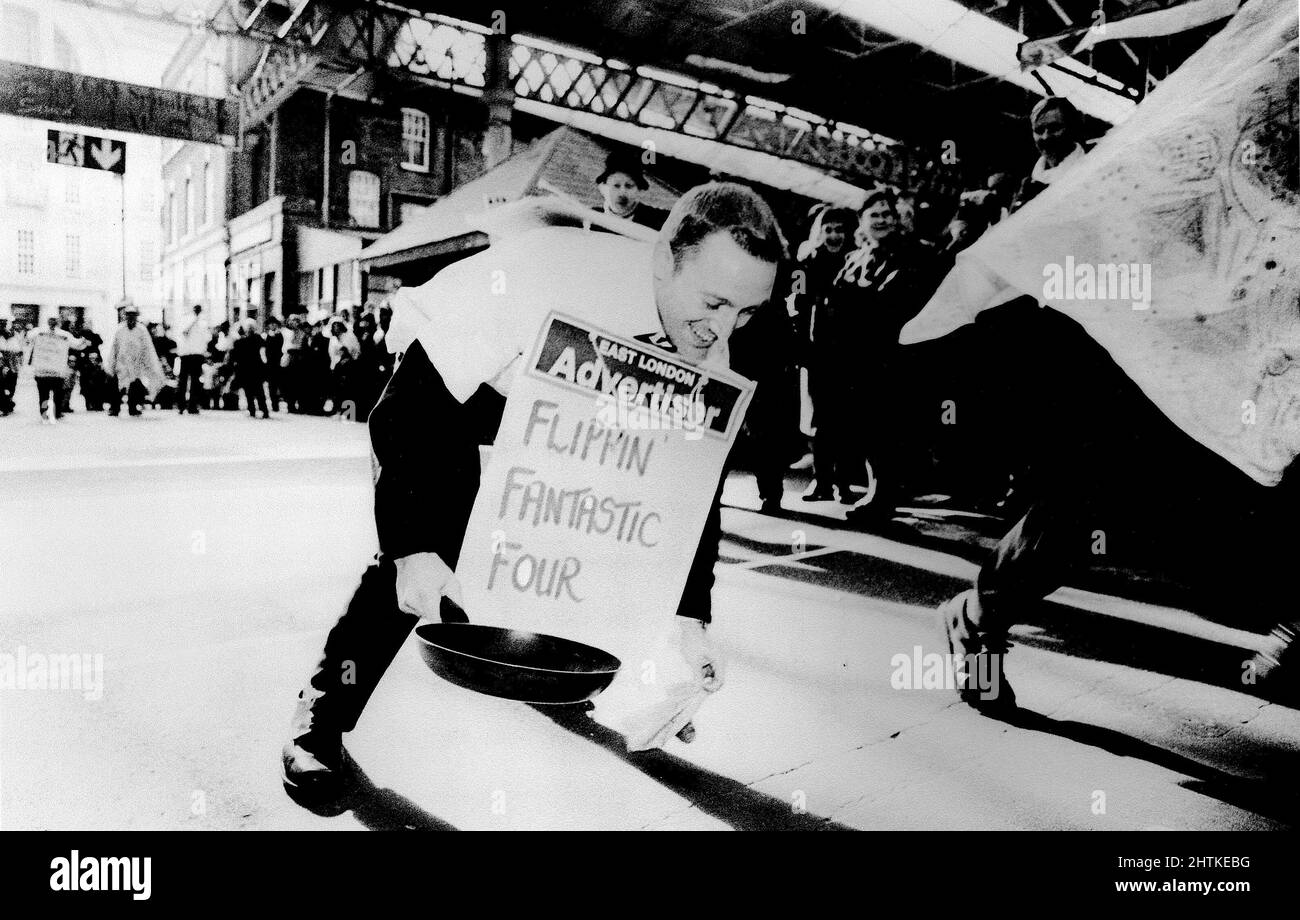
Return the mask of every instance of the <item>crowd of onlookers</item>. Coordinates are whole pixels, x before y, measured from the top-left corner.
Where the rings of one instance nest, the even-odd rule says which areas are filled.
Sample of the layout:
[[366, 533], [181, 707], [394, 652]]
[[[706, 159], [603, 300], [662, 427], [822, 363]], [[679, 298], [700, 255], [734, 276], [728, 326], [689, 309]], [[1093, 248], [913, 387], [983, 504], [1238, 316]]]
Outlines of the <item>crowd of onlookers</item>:
[[[883, 187], [869, 192], [858, 209], [819, 203], [807, 213], [807, 233], [794, 249], [784, 310], [741, 332], [732, 356], [738, 370], [751, 376], [785, 376], [760, 387], [750, 411], [753, 433], [762, 446], [749, 454], [765, 509], [778, 509], [789, 451], [785, 435], [758, 435], [759, 428], [777, 418], [776, 430], [813, 432], [810, 440], [792, 450], [796, 457], [810, 447], [813, 481], [803, 497], [806, 501], [839, 501], [853, 506], [850, 519], [868, 521], [892, 518], [897, 505], [945, 450], [963, 455], [945, 487], [948, 491], [970, 490], [971, 503], [980, 510], [1015, 511], [1015, 479], [1026, 474], [999, 414], [1017, 397], [1004, 390], [981, 400], [979, 391], [1006, 385], [986, 336], [973, 343], [955, 339], [929, 346], [900, 346], [901, 328], [920, 312], [954, 264], [958, 254], [1066, 172], [1086, 154], [1081, 116], [1069, 102], [1052, 96], [1035, 107], [1028, 120], [1040, 155], [1028, 176], [1018, 181], [1006, 172], [993, 172], [983, 185], [946, 200], [924, 200]], [[993, 449], [951, 451], [952, 434], [935, 424], [957, 393], [962, 393], [964, 434], [976, 429], [1000, 443]], [[770, 356], [792, 350], [794, 359], [774, 369]], [[779, 347], [782, 338], [795, 340], [793, 350]]]
[[[814, 479], [803, 499], [855, 504], [849, 515], [866, 519], [891, 516], [917, 474], [951, 446], [952, 433], [929, 426], [947, 394], [975, 392], [996, 375], [998, 337], [928, 348], [897, 344], [902, 327], [920, 311], [964, 249], [1074, 166], [1086, 154], [1082, 117], [1068, 101], [1050, 96], [1035, 107], [1028, 120], [1040, 158], [1019, 182], [1006, 172], [991, 173], [985, 183], [946, 200], [926, 200], [885, 188], [870, 191], [857, 209], [821, 203], [809, 210], [802, 240], [793, 251], [788, 284], [737, 337], [731, 355], [735, 370], [760, 382], [746, 425], [745, 446], [765, 510], [778, 509], [789, 464], [810, 452]], [[306, 314], [267, 318], [261, 330], [249, 319], [222, 320], [212, 327], [200, 305], [168, 327], [155, 323], [138, 330], [136, 310], [127, 306], [109, 347], [84, 323], [30, 333], [0, 327], [0, 412], [9, 412], [21, 355], [43, 354], [46, 375], [67, 363], [61, 379], [37, 373], [42, 404], [57, 395], [59, 411], [67, 411], [77, 381], [88, 409], [117, 413], [123, 397], [134, 414], [146, 403], [183, 412], [244, 409], [262, 417], [281, 410], [309, 415], [340, 414], [363, 422], [378, 399], [396, 361], [384, 345], [392, 310], [371, 305], [309, 320]], [[597, 181], [604, 213], [657, 229], [667, 214], [641, 201], [650, 186], [638, 158], [614, 153]], [[1009, 482], [1026, 471], [1016, 460], [988, 460], [998, 452], [985, 446], [957, 462], [982, 511], [1010, 504]], [[1022, 425], [998, 417], [1011, 402], [1005, 389], [989, 399], [963, 399], [964, 432], [980, 431], [987, 441], [1010, 443]]]
[[336, 415], [364, 422], [391, 374], [394, 358], [384, 345], [392, 310], [371, 305], [309, 320], [304, 314], [268, 318], [262, 330], [249, 318], [210, 323], [200, 304], [171, 325], [139, 322], [139, 310], [128, 302], [118, 309], [122, 320], [107, 342], [85, 322], [47, 318], [45, 328], [29, 329], [0, 318], [0, 416], [12, 413], [18, 380], [24, 364], [31, 367], [43, 420], [50, 422], [73, 410], [73, 395], [79, 389], [86, 410], [118, 415], [124, 401], [131, 415], [140, 415], [147, 407], [185, 412], [243, 409], [262, 419], [278, 411], [310, 415]]

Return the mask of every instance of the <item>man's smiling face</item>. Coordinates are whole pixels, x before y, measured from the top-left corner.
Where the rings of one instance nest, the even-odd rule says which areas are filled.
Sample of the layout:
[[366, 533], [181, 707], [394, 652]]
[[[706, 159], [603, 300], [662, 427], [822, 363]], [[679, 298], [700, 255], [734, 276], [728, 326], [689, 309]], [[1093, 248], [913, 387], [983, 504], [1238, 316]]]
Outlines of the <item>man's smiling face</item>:
[[770, 298], [777, 272], [777, 265], [750, 254], [733, 240], [729, 233], [719, 231], [708, 236], [697, 246], [683, 254], [680, 264], [674, 266], [671, 249], [662, 241], [655, 249], [655, 297], [663, 330], [684, 359], [692, 363], [702, 363], [711, 353], [724, 354], [732, 333], [746, 323], [755, 311]]

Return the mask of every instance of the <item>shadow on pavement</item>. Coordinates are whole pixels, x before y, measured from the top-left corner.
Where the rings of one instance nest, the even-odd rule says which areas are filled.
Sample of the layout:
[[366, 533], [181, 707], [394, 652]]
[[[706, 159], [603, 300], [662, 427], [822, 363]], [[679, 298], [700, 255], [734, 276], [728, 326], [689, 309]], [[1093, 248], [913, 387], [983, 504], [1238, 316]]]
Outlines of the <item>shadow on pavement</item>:
[[345, 749], [346, 769], [350, 782], [346, 793], [331, 801], [313, 802], [285, 789], [294, 802], [311, 813], [324, 817], [337, 817], [349, 811], [366, 829], [386, 831], [399, 830], [442, 831], [457, 831], [456, 827], [422, 809], [412, 801], [391, 789], [377, 787]]
[[831, 830], [848, 831], [854, 828], [812, 814], [795, 812], [790, 803], [759, 792], [738, 781], [703, 769], [683, 759], [659, 750], [632, 753], [627, 751], [625, 736], [592, 720], [579, 707], [556, 707], [532, 706], [535, 710], [562, 728], [605, 749], [647, 776], [690, 801], [695, 808], [739, 830], [784, 831]]
[[[1300, 797], [1291, 789], [1279, 789], [1278, 785], [1263, 779], [1252, 779], [1230, 774], [1171, 750], [1108, 728], [1069, 720], [1058, 720], [1027, 710], [1022, 709], [1000, 721], [1019, 728], [1051, 735], [1099, 749], [1118, 756], [1138, 759], [1193, 778], [1179, 783], [1182, 787], [1227, 804], [1294, 828], [1300, 823]], [[1289, 785], [1294, 766], [1292, 762], [1290, 769], [1278, 770], [1276, 775], [1285, 776]]]
[[[1082, 611], [1060, 603], [1042, 600], [1011, 634], [1016, 644], [1066, 654], [1072, 657], [1122, 665], [1230, 690], [1242, 691], [1243, 664], [1252, 656], [1250, 651], [1180, 632], [1125, 619]], [[797, 566], [782, 563], [754, 566], [753, 571], [867, 597], [919, 607], [934, 607], [970, 586], [966, 580], [938, 574], [923, 568], [846, 550], [800, 560]], [[880, 615], [895, 615], [884, 609]]]

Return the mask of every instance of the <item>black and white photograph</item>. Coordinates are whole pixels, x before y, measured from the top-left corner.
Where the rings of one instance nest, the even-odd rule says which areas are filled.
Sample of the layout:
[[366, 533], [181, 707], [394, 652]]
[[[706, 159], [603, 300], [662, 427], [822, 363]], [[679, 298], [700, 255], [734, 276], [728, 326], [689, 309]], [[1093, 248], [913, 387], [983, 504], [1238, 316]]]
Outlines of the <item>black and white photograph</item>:
[[[1229, 905], [1252, 893], [1251, 846], [1300, 825], [1300, 593], [1295, 584], [1300, 514], [1300, 4], [1289, 0], [0, 0], [0, 832], [7, 849], [51, 848], [22, 884], [52, 897], [150, 901], [173, 845], [271, 860], [276, 839], [171, 831], [311, 832], [297, 847], [326, 849], [325, 831], [970, 831], [943, 846], [1047, 852], [1098, 831], [1130, 831], [1062, 876], [1118, 898], [1202, 895]], [[1147, 844], [1143, 831], [1254, 832]], [[1032, 831], [995, 845], [980, 833]]]

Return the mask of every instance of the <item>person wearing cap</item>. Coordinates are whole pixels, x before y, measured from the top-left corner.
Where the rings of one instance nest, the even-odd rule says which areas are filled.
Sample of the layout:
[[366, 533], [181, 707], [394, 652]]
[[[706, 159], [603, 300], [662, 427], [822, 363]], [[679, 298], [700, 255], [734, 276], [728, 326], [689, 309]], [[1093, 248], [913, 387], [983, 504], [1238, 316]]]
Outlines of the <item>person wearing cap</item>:
[[139, 308], [128, 302], [123, 308], [123, 320], [116, 330], [107, 361], [109, 373], [116, 377], [116, 390], [109, 412], [115, 416], [119, 414], [122, 395], [125, 390], [130, 415], [137, 416], [142, 415], [142, 405], [149, 392], [155, 391], [162, 383], [164, 374], [151, 337], [145, 327], [139, 324]]
[[[692, 366], [729, 366], [733, 334], [768, 304], [787, 246], [770, 208], [753, 190], [735, 183], [710, 183], [691, 190], [678, 201], [654, 243], [556, 226], [494, 241], [488, 249], [445, 268], [424, 286], [397, 291], [388, 347], [403, 356], [368, 421], [376, 473], [374, 511], [380, 554], [364, 574], [347, 610], [327, 635], [322, 656], [300, 695], [282, 757], [283, 782], [290, 796], [307, 807], [337, 802], [347, 791], [349, 772], [341, 735], [354, 729], [369, 698], [420, 617], [439, 619], [443, 596], [459, 603], [462, 594], [455, 572], [480, 480], [480, 444], [494, 441], [511, 386], [550, 309], [559, 309], [612, 331], [673, 352]], [[662, 588], [680, 592], [677, 610], [683, 656], [704, 690], [718, 689], [723, 679], [721, 660], [707, 632], [721, 529], [720, 488], [711, 505], [685, 583]], [[512, 279], [506, 294], [492, 292], [492, 276], [502, 271]]]
[[[643, 196], [650, 188], [637, 154], [616, 151], [607, 157], [605, 168], [596, 181], [603, 198], [602, 211], [613, 216], [629, 220], [657, 231], [662, 227], [669, 212], [644, 203]], [[600, 231], [606, 228], [594, 227]]]

